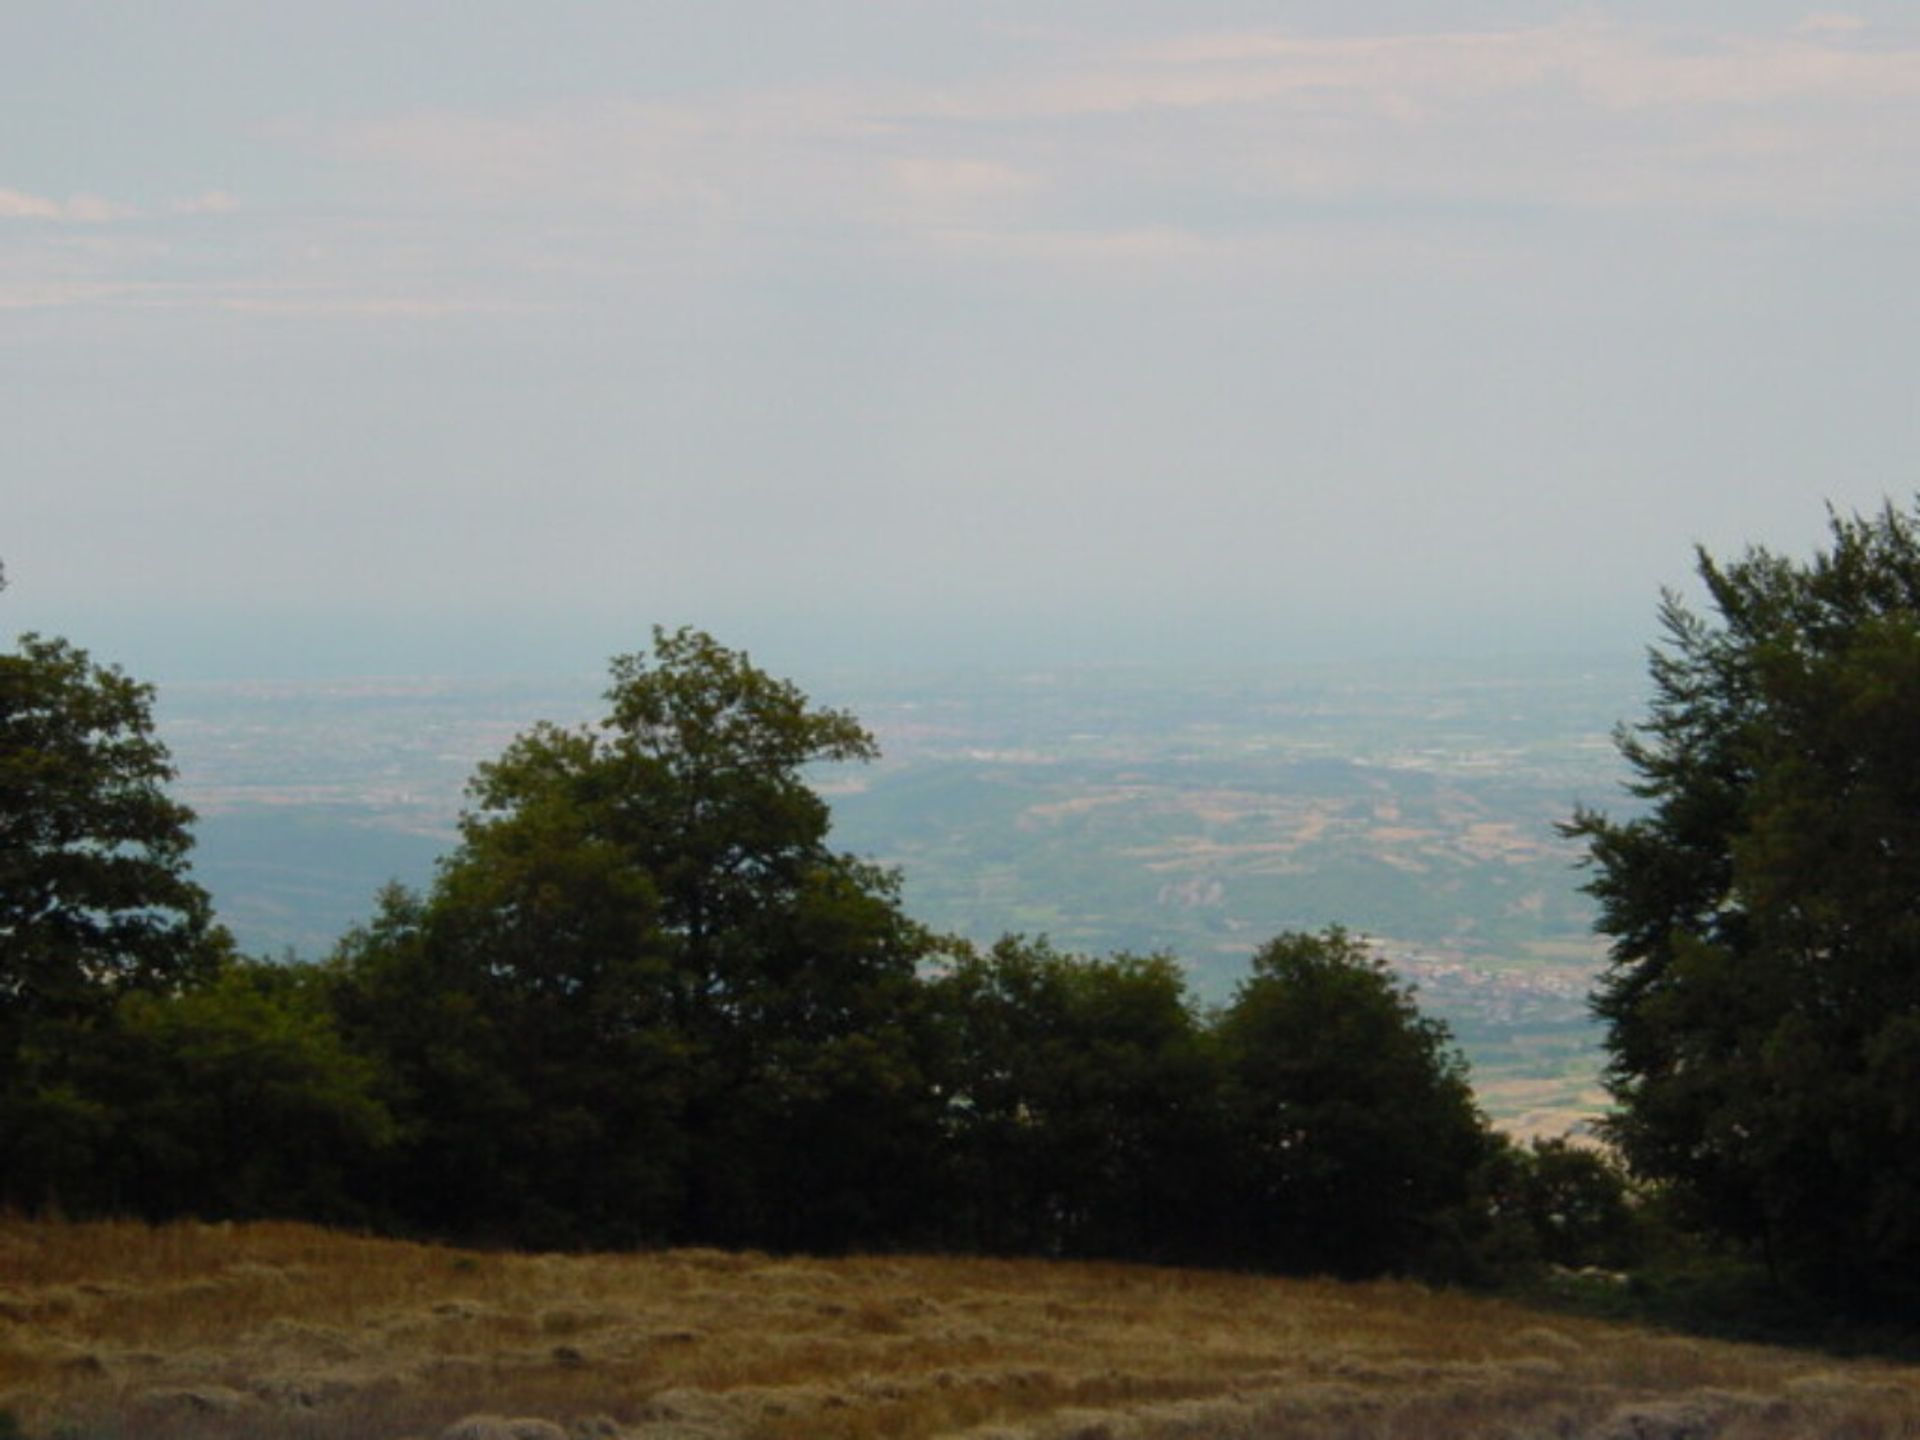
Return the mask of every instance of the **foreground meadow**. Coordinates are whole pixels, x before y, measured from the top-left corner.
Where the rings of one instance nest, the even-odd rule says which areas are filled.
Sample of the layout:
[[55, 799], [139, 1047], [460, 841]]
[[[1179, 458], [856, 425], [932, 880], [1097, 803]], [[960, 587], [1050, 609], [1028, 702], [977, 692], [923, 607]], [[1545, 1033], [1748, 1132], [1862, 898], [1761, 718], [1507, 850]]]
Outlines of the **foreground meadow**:
[[357, 1238], [299, 1225], [0, 1224], [0, 1404], [26, 1436], [428, 1440], [772, 1440], [776, 1437], [1057, 1437], [1061, 1440], [1150, 1440], [1154, 1437], [1688, 1437], [1920, 1437], [1920, 1369], [1664, 1336], [1399, 1284], [1352, 1285], [1113, 1265], [895, 1257], [815, 1261], [702, 1251], [579, 1257], [477, 1253]]

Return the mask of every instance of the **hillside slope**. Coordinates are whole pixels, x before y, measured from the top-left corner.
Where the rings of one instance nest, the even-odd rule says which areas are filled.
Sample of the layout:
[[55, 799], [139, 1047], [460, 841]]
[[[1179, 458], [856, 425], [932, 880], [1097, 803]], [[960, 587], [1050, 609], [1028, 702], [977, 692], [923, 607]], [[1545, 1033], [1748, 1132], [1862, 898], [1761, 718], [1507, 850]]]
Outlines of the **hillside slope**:
[[724, 1437], [1066, 1437], [1265, 1436], [1920, 1437], [1920, 1370], [1661, 1336], [1396, 1284], [1348, 1285], [1122, 1266], [895, 1257], [818, 1261], [700, 1251], [590, 1257], [484, 1254], [355, 1238], [298, 1225], [65, 1225], [0, 1221], [0, 1404], [28, 1435], [398, 1440], [410, 1436], [497, 1440], [720, 1440]]

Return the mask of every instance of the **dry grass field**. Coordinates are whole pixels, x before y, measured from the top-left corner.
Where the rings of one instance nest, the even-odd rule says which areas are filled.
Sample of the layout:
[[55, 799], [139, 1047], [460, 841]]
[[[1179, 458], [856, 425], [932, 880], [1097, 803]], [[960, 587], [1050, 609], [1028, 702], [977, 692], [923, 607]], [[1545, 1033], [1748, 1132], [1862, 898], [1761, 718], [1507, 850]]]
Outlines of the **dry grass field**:
[[29, 1437], [269, 1437], [273, 1440], [721, 1440], [1044, 1437], [1054, 1440], [1152, 1440], [1158, 1437], [1604, 1437], [1608, 1440], [1705, 1440], [1709, 1437], [1920, 1437], [1920, 1369], [1669, 1337], [1398, 1284], [1342, 1285], [1126, 1266], [891, 1257], [819, 1261], [700, 1251], [597, 1257], [486, 1254], [355, 1238], [303, 1226], [75, 1225], [0, 1221], [0, 1405]]

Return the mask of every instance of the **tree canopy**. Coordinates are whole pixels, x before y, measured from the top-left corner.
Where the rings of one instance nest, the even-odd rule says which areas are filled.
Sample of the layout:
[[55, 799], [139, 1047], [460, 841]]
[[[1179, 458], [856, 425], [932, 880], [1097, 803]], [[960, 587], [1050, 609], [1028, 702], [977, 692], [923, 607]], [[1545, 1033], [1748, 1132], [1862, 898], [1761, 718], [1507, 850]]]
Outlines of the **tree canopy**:
[[324, 965], [238, 959], [186, 871], [189, 812], [163, 792], [171, 773], [150, 725], [150, 691], [62, 642], [26, 638], [0, 678], [0, 1203], [161, 1217], [300, 1215], [468, 1240], [559, 1247], [699, 1243], [819, 1250], [896, 1245], [1209, 1262], [1350, 1273], [1444, 1268], [1489, 1149], [1452, 1043], [1365, 945], [1339, 931], [1276, 937], [1228, 1008], [1201, 1009], [1171, 955], [1083, 957], [1015, 936], [984, 950], [931, 934], [904, 914], [894, 873], [834, 848], [813, 767], [873, 758], [870, 734], [698, 631], [678, 630], [612, 663], [605, 719], [587, 727], [534, 726], [476, 772], [458, 842], [423, 895], [394, 886]]
[[203, 961], [211, 914], [207, 897], [188, 875], [192, 812], [165, 793], [174, 773], [151, 720], [152, 690], [63, 641], [29, 634], [0, 659], [0, 999], [14, 1017], [95, 1010], [120, 988], [171, 986]]
[[1094, 958], [1061, 953], [1045, 941], [1008, 936], [983, 953], [967, 952], [932, 982], [930, 1002], [939, 1032], [934, 1071], [942, 1105], [944, 1159], [941, 1206], [947, 1243], [998, 1251], [1192, 1258], [1219, 1254], [1217, 1198], [1225, 1166], [1217, 1064], [1180, 966], [1167, 955]]
[[1230, 1087], [1230, 1127], [1245, 1176], [1238, 1224], [1258, 1252], [1285, 1268], [1322, 1268], [1350, 1274], [1449, 1266], [1452, 1252], [1465, 1246], [1473, 1174], [1486, 1156], [1487, 1129], [1474, 1104], [1463, 1059], [1443, 1024], [1420, 1014], [1407, 987], [1363, 944], [1336, 926], [1320, 934], [1286, 933], [1263, 945], [1220, 1026]]
[[113, 1125], [107, 1110], [78, 1086], [77, 1068], [89, 1059], [93, 1029], [109, 1023], [118, 1000], [134, 992], [171, 993], [215, 967], [220, 951], [207, 897], [188, 874], [191, 812], [165, 792], [173, 770], [151, 724], [151, 690], [64, 641], [29, 634], [0, 659], [0, 1202], [41, 1203], [68, 1177], [86, 1173]]
[[478, 771], [460, 842], [425, 901], [391, 895], [376, 926], [350, 939], [342, 958], [342, 1009], [354, 1031], [387, 1056], [426, 1141], [399, 1187], [428, 1223], [575, 1244], [668, 1238], [814, 1245], [841, 1243], [900, 1204], [921, 1146], [909, 1134], [930, 1121], [911, 1038], [917, 965], [931, 942], [899, 909], [892, 875], [828, 847], [829, 812], [803, 774], [809, 764], [870, 758], [873, 740], [850, 716], [823, 708], [698, 631], [656, 632], [651, 652], [615, 658], [606, 719], [595, 727], [536, 726]]
[[1804, 564], [1757, 548], [1726, 564], [1701, 551], [1697, 565], [1714, 613], [1702, 618], [1669, 593], [1660, 612], [1665, 637], [1651, 657], [1652, 698], [1647, 719], [1618, 737], [1644, 811], [1622, 821], [1583, 808], [1567, 829], [1587, 843], [1602, 930], [1612, 938], [1611, 964], [1594, 1001], [1608, 1028], [1609, 1084], [1619, 1107], [1609, 1130], [1636, 1171], [1668, 1183], [1696, 1220], [1715, 1232], [1755, 1244], [1781, 1272], [1867, 1304], [1920, 1302], [1920, 876], [1920, 538], [1915, 517], [1889, 506], [1872, 516], [1831, 516], [1828, 546]]
[[535, 727], [478, 771], [460, 841], [427, 896], [390, 891], [376, 920], [342, 945], [331, 978], [348, 1041], [380, 1059], [402, 1135], [383, 1187], [407, 1222], [434, 1232], [567, 1245], [674, 1241], [817, 1249], [911, 1243], [997, 1251], [1197, 1259], [1362, 1273], [1431, 1266], [1460, 1226], [1486, 1133], [1449, 1040], [1363, 945], [1340, 932], [1281, 937], [1263, 950], [1232, 1008], [1203, 1014], [1171, 956], [1067, 956], [1041, 940], [1007, 938], [984, 952], [930, 935], [901, 912], [895, 876], [828, 845], [829, 816], [808, 767], [873, 756], [866, 731], [696, 631], [656, 632], [652, 651], [615, 660], [605, 720], [588, 728]]

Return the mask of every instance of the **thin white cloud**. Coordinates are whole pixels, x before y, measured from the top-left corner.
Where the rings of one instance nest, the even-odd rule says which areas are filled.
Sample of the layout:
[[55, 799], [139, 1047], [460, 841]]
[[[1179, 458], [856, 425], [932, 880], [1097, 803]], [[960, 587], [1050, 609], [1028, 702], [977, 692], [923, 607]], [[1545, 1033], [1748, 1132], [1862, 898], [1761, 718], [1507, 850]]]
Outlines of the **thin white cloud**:
[[[478, 304], [577, 304], [621, 286], [682, 287], [688, 277], [751, 272], [809, 247], [840, 254], [852, 247], [1067, 268], [1085, 261], [1174, 266], [1379, 265], [1398, 250], [1354, 243], [1369, 230], [1398, 238], [1413, 227], [1484, 256], [1487, 217], [1563, 210], [1813, 218], [1911, 207], [1920, 191], [1920, 48], [1909, 38], [1824, 11], [1794, 26], [1715, 32], [1589, 20], [1480, 31], [1327, 35], [1269, 29], [1189, 34], [1130, 48], [1050, 34], [1026, 65], [944, 85], [875, 82], [686, 93], [670, 101], [603, 96], [492, 110], [413, 110], [340, 125], [284, 121], [261, 132], [280, 144], [323, 153], [354, 214], [334, 221], [264, 217], [219, 188], [172, 200], [162, 214], [237, 215], [220, 262], [273, 290], [275, 298], [196, 290], [197, 303], [284, 313], [456, 313]], [[10, 231], [50, 235], [69, 246], [18, 295], [65, 295], [49, 283], [140, 283], [168, 274], [166, 257], [81, 253], [79, 232], [45, 224]], [[96, 196], [53, 197], [0, 189], [0, 219], [94, 224], [138, 213]], [[163, 303], [125, 288], [83, 303]], [[188, 254], [194, 237], [152, 234]]]
[[215, 297], [212, 302], [215, 308], [230, 312], [266, 316], [334, 316], [385, 319], [435, 319], [462, 315], [531, 313], [543, 307], [520, 302], [450, 297], [442, 299], [370, 295], [306, 295], [287, 293]]
[[1173, 226], [1067, 230], [1031, 229], [1016, 231], [951, 227], [934, 232], [934, 239], [949, 252], [997, 259], [1132, 268], [1172, 264], [1198, 266], [1245, 258], [1247, 240], [1236, 241]]
[[125, 298], [136, 291], [136, 287], [108, 282], [60, 280], [31, 280], [9, 281], [0, 280], [0, 310], [17, 310], [63, 308], [103, 303]]
[[135, 218], [141, 213], [134, 207], [114, 202], [93, 194], [79, 193], [60, 200], [11, 189], [0, 188], [0, 220], [15, 219], [99, 223]]
[[240, 210], [240, 200], [224, 190], [210, 189], [193, 196], [176, 199], [168, 207], [172, 213], [182, 215], [230, 214]]
[[[816, 173], [829, 146], [856, 147], [886, 128], [851, 98], [833, 93], [769, 93], [673, 103], [614, 100], [549, 105], [509, 116], [452, 111], [417, 112], [344, 127], [317, 143], [352, 163], [377, 165], [400, 175], [410, 188], [424, 181], [443, 197], [487, 204], [526, 200], [634, 206], [724, 203], [728, 191], [744, 178], [764, 181], [778, 160], [811, 152]], [[859, 155], [848, 153], [846, 163], [860, 164]]]
[[1697, 34], [1579, 21], [1512, 30], [1328, 38], [1264, 31], [1193, 36], [1136, 52], [1129, 63], [1077, 78], [1036, 96], [1037, 104], [1096, 110], [1150, 106], [1181, 108], [1303, 97], [1324, 104], [1366, 107], [1369, 100], [1388, 95], [1454, 101], [1526, 95], [1546, 87], [1610, 109], [1654, 104], [1705, 106], [1825, 97], [1849, 103], [1920, 96], [1920, 49], [1865, 49], [1849, 41], [1862, 26], [1828, 15], [1784, 35]]
[[[329, 142], [348, 161], [379, 166], [412, 193], [458, 204], [577, 217], [642, 212], [653, 218], [652, 237], [717, 234], [763, 224], [926, 228], [990, 206], [995, 225], [1076, 231], [1087, 222], [1075, 205], [1134, 211], [1111, 222], [1119, 236], [1169, 228], [1157, 191], [1176, 188], [1201, 209], [1277, 198], [1423, 200], [1533, 206], [1729, 206], [1801, 213], [1810, 205], [1905, 203], [1920, 190], [1920, 48], [1866, 43], [1844, 17], [1826, 16], [1796, 29], [1714, 35], [1587, 21], [1478, 32], [1329, 37], [1270, 31], [1194, 35], [1124, 52], [1085, 51], [1079, 63], [937, 90], [887, 86], [695, 96], [669, 104], [615, 101], [553, 105], [512, 115], [443, 112], [398, 116], [336, 132]], [[1751, 137], [1771, 127], [1793, 133], [1795, 144], [1756, 147]], [[1183, 214], [1174, 229], [1206, 223]]]
[[52, 200], [9, 189], [0, 189], [0, 219], [60, 219], [62, 214], [60, 204]]
[[73, 279], [0, 279], [0, 311], [91, 308], [161, 311], [208, 310], [263, 316], [435, 319], [461, 315], [529, 313], [543, 307], [512, 300], [453, 295], [435, 297], [362, 293], [267, 283], [221, 283], [201, 284]]
[[1803, 32], [1819, 32], [1851, 34], [1865, 30], [1868, 26], [1867, 20], [1859, 15], [1841, 12], [1815, 12], [1808, 15], [1796, 28]]
[[903, 159], [895, 163], [894, 172], [904, 191], [936, 205], [969, 204], [1031, 193], [1041, 185], [1038, 177], [1013, 166], [989, 160], [917, 156]]
[[1331, 271], [1436, 274], [1465, 265], [1482, 266], [1510, 258], [1510, 251], [1464, 236], [1437, 238], [1410, 229], [1347, 220], [1321, 222], [1309, 227], [1250, 227], [1232, 231], [1208, 230], [1174, 224], [1064, 228], [1022, 228], [952, 225], [927, 229], [925, 241], [944, 255], [1005, 265], [1042, 265], [1095, 279], [1133, 283], [1144, 275], [1204, 278], [1228, 274], [1280, 283], [1315, 284]]

